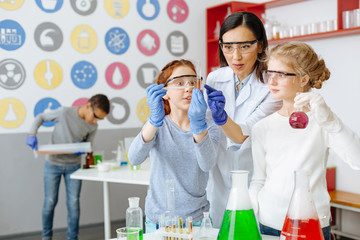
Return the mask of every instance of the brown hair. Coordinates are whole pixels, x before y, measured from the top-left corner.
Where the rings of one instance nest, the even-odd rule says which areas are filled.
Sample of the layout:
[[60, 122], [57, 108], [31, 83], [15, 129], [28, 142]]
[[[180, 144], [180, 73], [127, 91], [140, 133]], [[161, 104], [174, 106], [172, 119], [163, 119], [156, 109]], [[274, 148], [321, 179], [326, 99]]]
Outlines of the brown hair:
[[[177, 67], [182, 66], [188, 67], [194, 71], [196, 75], [196, 72], [195, 67], [191, 61], [183, 59], [179, 59], [181, 60], [175, 60], [170, 62], [163, 67], [157, 78], [155, 82], [158, 84], [165, 84], [165, 83], [169, 78], [172, 74], [172, 73]], [[163, 99], [164, 103], [165, 114], [167, 115], [171, 112], [170, 105], [168, 101], [168, 100]]]
[[279, 56], [287, 57], [287, 62], [288, 66], [292, 67], [296, 73], [302, 76], [309, 75], [309, 81], [306, 87], [306, 90], [310, 90], [310, 88], [321, 89], [323, 82], [330, 78], [330, 72], [326, 65], [324, 60], [319, 58], [315, 51], [308, 44], [300, 42], [286, 42], [280, 44], [276, 46], [270, 50], [269, 58], [273, 58]]
[[107, 114], [110, 112], [110, 102], [106, 96], [102, 94], [97, 94], [93, 96], [87, 101], [95, 108], [98, 108]]

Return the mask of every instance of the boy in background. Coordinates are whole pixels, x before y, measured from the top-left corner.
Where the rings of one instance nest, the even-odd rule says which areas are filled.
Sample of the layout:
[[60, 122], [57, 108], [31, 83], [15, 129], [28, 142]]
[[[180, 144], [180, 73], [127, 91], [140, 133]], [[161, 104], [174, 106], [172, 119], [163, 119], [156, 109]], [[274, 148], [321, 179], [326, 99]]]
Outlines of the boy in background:
[[[46, 155], [44, 169], [44, 190], [45, 196], [42, 214], [42, 240], [52, 240], [53, 230], [52, 232], [54, 212], [58, 199], [58, 193], [62, 174], [64, 178], [66, 187], [66, 202], [68, 211], [67, 224], [67, 230], [66, 234], [68, 240], [78, 240], [78, 235], [80, 208], [79, 200], [81, 187], [81, 180], [74, 179], [70, 179], [70, 175], [80, 168], [81, 162], [81, 152], [71, 154]], [[107, 97], [101, 94], [98, 94], [91, 97], [85, 105], [78, 107], [61, 107], [52, 111], [37, 115], [31, 127], [26, 143], [33, 149], [38, 150], [38, 143], [36, 135], [39, 128], [43, 122], [51, 121], [55, 121], [55, 125], [51, 137], [50, 144], [59, 144], [83, 142], [93, 142], [98, 126], [97, 121], [105, 118], [110, 110], [110, 103]]]

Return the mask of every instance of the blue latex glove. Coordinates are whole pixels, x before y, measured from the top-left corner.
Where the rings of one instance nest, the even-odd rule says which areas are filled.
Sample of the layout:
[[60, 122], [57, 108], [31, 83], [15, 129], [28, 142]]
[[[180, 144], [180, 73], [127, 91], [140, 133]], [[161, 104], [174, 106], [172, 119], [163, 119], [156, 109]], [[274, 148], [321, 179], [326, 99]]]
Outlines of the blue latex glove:
[[[76, 152], [73, 154], [77, 155], [81, 155], [86, 153], [84, 152]], [[81, 141], [78, 141], [78, 143], [81, 143]]]
[[190, 128], [191, 132], [195, 134], [199, 134], [206, 130], [207, 128], [207, 124], [205, 119], [206, 115], [207, 105], [204, 98], [202, 93], [199, 89], [195, 88], [196, 89], [193, 89], [191, 101], [190, 106], [188, 111], [188, 115], [190, 120]]
[[207, 90], [208, 100], [208, 104], [211, 111], [214, 122], [218, 125], [223, 125], [227, 122], [228, 116], [225, 110], [224, 111], [225, 103], [225, 98], [222, 92], [215, 89], [205, 84], [206, 92]]
[[26, 144], [30, 146], [31, 148], [36, 150], [37, 152], [38, 148], [38, 141], [36, 136], [34, 135], [28, 135], [27, 137]]
[[84, 152], [76, 152], [73, 154], [77, 155], [81, 155], [86, 153]]
[[149, 119], [149, 121], [153, 126], [157, 127], [161, 127], [163, 124], [163, 122], [165, 115], [164, 105], [162, 97], [167, 94], [166, 93], [167, 91], [168, 90], [164, 89], [163, 90], [164, 84], [153, 84], [146, 88], [147, 96], [147, 103], [151, 111], [151, 115]]

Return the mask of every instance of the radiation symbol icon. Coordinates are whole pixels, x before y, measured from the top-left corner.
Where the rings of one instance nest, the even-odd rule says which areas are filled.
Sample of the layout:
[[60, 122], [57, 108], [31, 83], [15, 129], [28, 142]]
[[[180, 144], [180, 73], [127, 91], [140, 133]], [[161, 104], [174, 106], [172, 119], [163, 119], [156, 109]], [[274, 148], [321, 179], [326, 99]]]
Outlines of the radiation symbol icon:
[[0, 62], [0, 84], [3, 88], [11, 90], [19, 88], [22, 85], [25, 80], [26, 74], [25, 75], [25, 70], [22, 64], [18, 61], [14, 59], [6, 59]]

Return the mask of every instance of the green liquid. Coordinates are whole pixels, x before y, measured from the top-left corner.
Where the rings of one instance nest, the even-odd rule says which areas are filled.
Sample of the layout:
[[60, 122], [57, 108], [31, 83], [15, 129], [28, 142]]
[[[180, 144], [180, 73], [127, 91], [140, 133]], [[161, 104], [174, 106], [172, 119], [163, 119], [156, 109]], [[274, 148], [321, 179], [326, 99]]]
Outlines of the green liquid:
[[254, 213], [252, 209], [248, 210], [238, 210], [236, 211], [226, 210], [224, 216], [222, 224], [218, 235], [217, 240], [242, 240], [240, 239], [247, 240], [260, 240], [262, 239], [259, 231]]
[[140, 231], [139, 232], [139, 238], [137, 238], [137, 234], [135, 235], [129, 235], [127, 236], [127, 240], [143, 240], [143, 230], [141, 229], [139, 230], [138, 228], [134, 228], [134, 230], [130, 228], [131, 229], [127, 230], [127, 233], [131, 233]]

